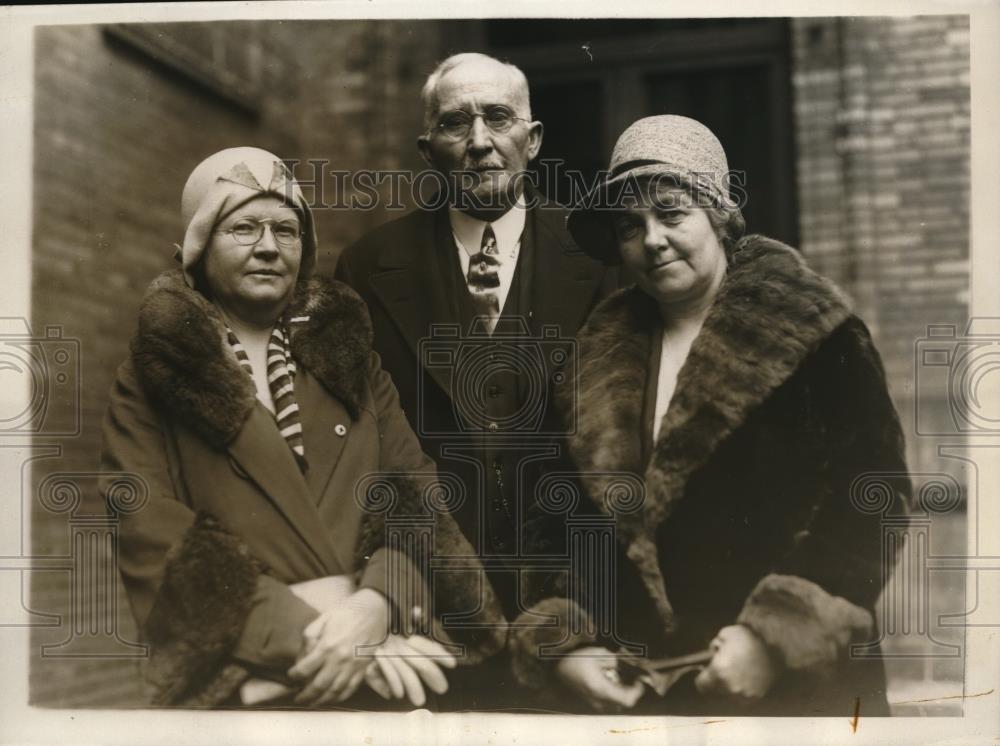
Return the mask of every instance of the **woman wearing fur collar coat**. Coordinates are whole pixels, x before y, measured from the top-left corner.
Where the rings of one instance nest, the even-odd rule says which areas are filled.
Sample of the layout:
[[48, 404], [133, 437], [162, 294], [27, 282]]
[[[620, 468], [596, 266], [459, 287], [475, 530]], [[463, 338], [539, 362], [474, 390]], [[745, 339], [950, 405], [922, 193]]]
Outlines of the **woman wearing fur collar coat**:
[[[181, 200], [186, 233], [178, 254], [183, 267], [156, 278], [142, 303], [131, 355], [118, 370], [104, 427], [104, 493], [114, 509], [116, 482], [123, 474], [136, 475], [146, 487], [145, 503], [121, 512], [118, 561], [134, 615], [151, 651], [147, 672], [155, 704], [197, 706], [250, 704], [265, 700], [284, 706], [378, 707], [370, 691], [423, 705], [427, 689], [444, 691], [447, 667], [475, 662], [503, 647], [506, 631], [495, 596], [467, 572], [437, 581], [431, 598], [419, 536], [386, 546], [389, 520], [431, 533], [432, 553], [470, 555], [471, 549], [451, 520], [433, 468], [404, 418], [394, 386], [373, 351], [371, 322], [360, 298], [343, 284], [311, 277], [317, 250], [311, 212], [291, 174], [275, 155], [253, 148], [230, 148], [207, 158], [190, 175]], [[441, 629], [440, 615], [478, 609], [479, 630], [468, 632]]]
[[[883, 368], [868, 332], [836, 286], [808, 269], [797, 251], [760, 235], [741, 238], [744, 220], [728, 193], [728, 166], [721, 144], [705, 126], [684, 117], [656, 116], [633, 123], [616, 144], [609, 177], [570, 218], [570, 228], [582, 249], [608, 263], [623, 263], [637, 281], [599, 304], [579, 334], [575, 392], [576, 426], [569, 448], [577, 500], [541, 494], [536, 552], [578, 554], [573, 567], [591, 567], [567, 582], [564, 575], [536, 576], [528, 611], [511, 629], [515, 671], [524, 684], [542, 689], [568, 710], [676, 713], [815, 715], [887, 714], [884, 669], [876, 651], [875, 605], [894, 557], [882, 555], [881, 520], [859, 492], [862, 478], [876, 474], [893, 492], [887, 511], [903, 512], [909, 490], [900, 425], [887, 391]], [[589, 512], [612, 523], [618, 540], [602, 555], [600, 542], [573, 543], [565, 526]], [[687, 657], [669, 678], [652, 661]]]

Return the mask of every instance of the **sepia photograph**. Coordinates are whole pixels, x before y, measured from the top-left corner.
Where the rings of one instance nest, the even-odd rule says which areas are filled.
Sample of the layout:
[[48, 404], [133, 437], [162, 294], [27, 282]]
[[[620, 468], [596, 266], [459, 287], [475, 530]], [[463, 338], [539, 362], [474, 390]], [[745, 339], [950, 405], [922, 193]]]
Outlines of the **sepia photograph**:
[[1000, 299], [996, 207], [999, 196], [997, 6], [951, 3], [819, 6], [525, 4], [259, 3], [9, 7], [4, 17], [4, 135], [5, 305], [0, 317], [0, 449], [5, 487], [0, 555], [0, 649], [11, 663], [0, 743], [307, 743], [764, 742], [988, 743], [1000, 736], [1000, 548], [995, 490], [1000, 489]]

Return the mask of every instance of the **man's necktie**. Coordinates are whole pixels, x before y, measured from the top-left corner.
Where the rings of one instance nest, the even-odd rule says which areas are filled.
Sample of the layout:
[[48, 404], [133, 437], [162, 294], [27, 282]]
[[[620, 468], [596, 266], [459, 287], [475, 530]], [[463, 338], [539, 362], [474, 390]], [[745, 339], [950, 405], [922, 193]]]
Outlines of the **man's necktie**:
[[498, 291], [500, 284], [498, 272], [500, 264], [498, 257], [499, 252], [494, 232], [491, 226], [487, 224], [483, 234], [480, 252], [471, 256], [467, 280], [470, 294], [478, 316], [487, 316], [487, 330], [492, 334], [500, 312]]

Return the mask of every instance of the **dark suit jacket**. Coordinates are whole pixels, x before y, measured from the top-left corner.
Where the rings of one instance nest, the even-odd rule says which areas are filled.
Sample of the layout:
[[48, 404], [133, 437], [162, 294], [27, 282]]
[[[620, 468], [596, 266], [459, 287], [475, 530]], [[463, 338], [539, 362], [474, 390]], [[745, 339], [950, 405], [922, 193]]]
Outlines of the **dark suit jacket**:
[[[513, 289], [504, 310], [517, 304], [527, 330], [503, 338], [542, 364], [544, 381], [525, 380], [538, 371], [522, 370], [521, 397], [536, 397], [541, 416], [513, 431], [490, 433], [463, 422], [459, 411], [478, 395], [488, 398], [491, 394], [446, 365], [428, 359], [429, 350], [447, 346], [434, 331], [435, 325], [458, 325], [462, 319], [455, 295], [467, 292], [459, 272], [447, 208], [412, 212], [373, 231], [343, 252], [335, 275], [355, 289], [368, 304], [374, 327], [374, 347], [399, 390], [401, 404], [426, 453], [436, 461], [440, 472], [457, 475], [465, 490], [464, 500], [454, 513], [459, 526], [490, 568], [510, 567], [519, 553], [521, 541], [519, 525], [538, 474], [562, 449], [557, 434], [564, 428], [552, 404], [552, 385], [561, 380], [557, 369], [573, 354], [574, 336], [593, 306], [612, 289], [618, 275], [590, 259], [576, 247], [565, 227], [566, 211], [559, 207], [535, 206], [528, 210], [514, 284], [522, 283], [515, 302]], [[510, 572], [505, 583], [495, 572], [490, 575], [509, 619], [524, 609]], [[499, 327], [492, 338], [470, 338], [468, 325], [460, 327], [465, 352], [489, 354], [486, 348], [498, 340], [504, 327]], [[499, 499], [493, 493], [495, 464], [501, 464], [505, 486]]]

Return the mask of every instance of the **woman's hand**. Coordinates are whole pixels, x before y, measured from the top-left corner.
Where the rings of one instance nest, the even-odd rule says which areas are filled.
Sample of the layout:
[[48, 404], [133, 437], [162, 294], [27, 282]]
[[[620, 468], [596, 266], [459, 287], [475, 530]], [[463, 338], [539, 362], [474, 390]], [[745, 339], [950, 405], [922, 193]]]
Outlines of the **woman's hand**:
[[579, 695], [597, 712], [615, 711], [633, 707], [643, 694], [643, 684], [637, 681], [627, 686], [621, 683], [617, 670], [617, 660], [613, 654], [605, 648], [595, 647], [586, 647], [574, 651], [561, 660], [557, 666], [557, 673], [565, 684]]
[[710, 645], [714, 655], [709, 664], [696, 678], [695, 683], [698, 690], [703, 693], [718, 693], [748, 700], [760, 699], [769, 691], [777, 676], [778, 670], [765, 645], [753, 631], [743, 625], [732, 625], [722, 628]]
[[325, 611], [307, 626], [303, 634], [304, 650], [295, 664], [287, 673], [295, 681], [308, 682], [295, 699], [296, 704], [319, 706], [332, 702], [340, 702], [351, 696], [363, 680], [367, 666], [371, 661], [371, 652], [360, 656], [355, 651], [360, 646], [378, 644], [385, 639], [388, 627], [388, 601], [379, 592], [369, 589], [361, 589], [349, 597], [339, 606]]
[[424, 684], [437, 694], [444, 694], [448, 688], [448, 682], [440, 667], [455, 668], [456, 659], [437, 642], [420, 636], [403, 637], [392, 634], [375, 653], [376, 657], [365, 672], [365, 680], [372, 689], [385, 699], [406, 697], [416, 708], [426, 703]]

